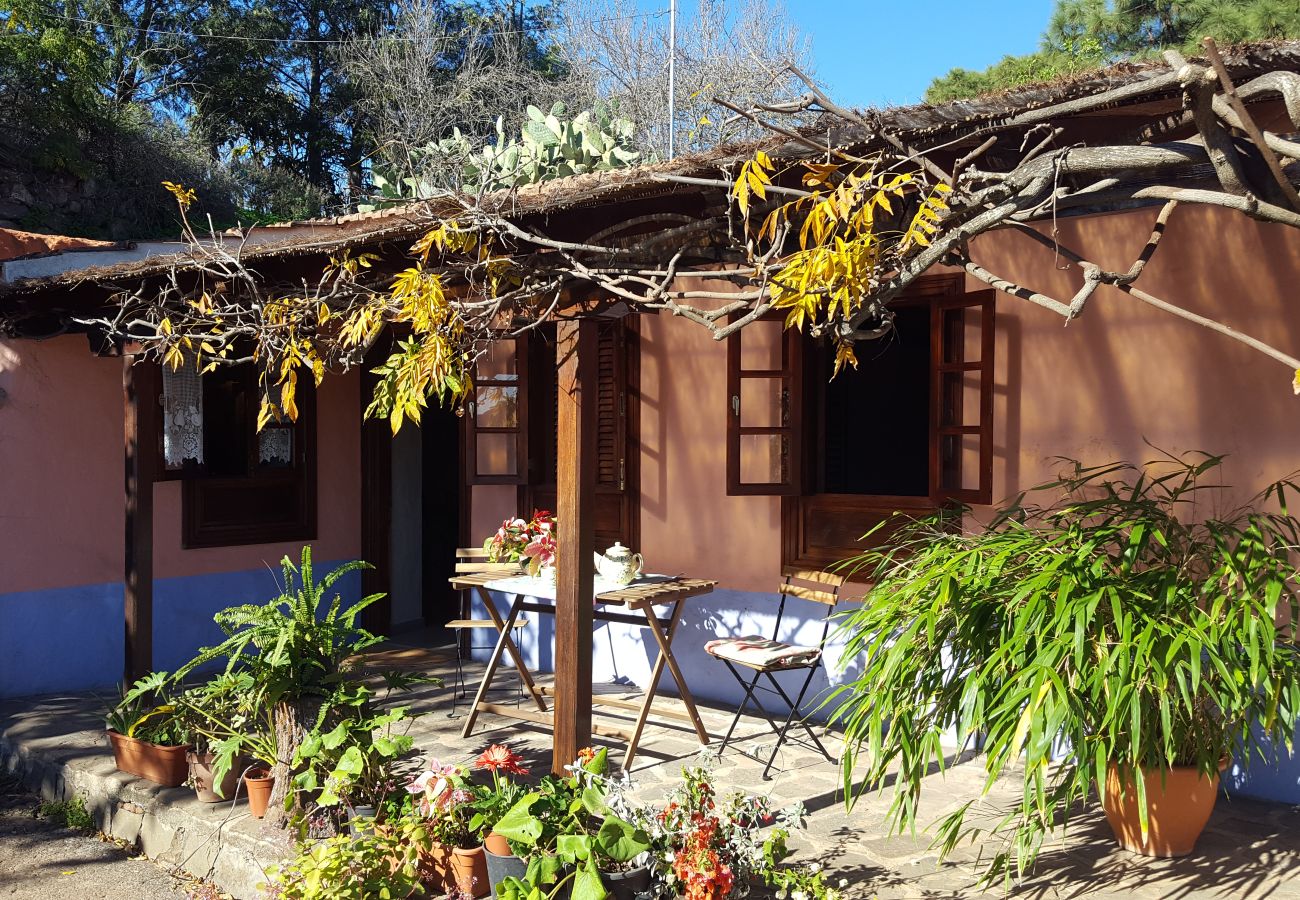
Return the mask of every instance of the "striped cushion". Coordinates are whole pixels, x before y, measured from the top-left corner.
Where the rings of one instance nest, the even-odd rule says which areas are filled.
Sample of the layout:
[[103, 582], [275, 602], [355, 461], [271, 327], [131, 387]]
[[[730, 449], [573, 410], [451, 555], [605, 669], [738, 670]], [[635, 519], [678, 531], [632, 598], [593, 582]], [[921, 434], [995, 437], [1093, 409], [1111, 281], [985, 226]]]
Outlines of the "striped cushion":
[[819, 660], [821, 652], [820, 648], [793, 645], [759, 636], [745, 636], [737, 638], [718, 639], [705, 643], [705, 650], [714, 657], [760, 668], [793, 668], [813, 665]]

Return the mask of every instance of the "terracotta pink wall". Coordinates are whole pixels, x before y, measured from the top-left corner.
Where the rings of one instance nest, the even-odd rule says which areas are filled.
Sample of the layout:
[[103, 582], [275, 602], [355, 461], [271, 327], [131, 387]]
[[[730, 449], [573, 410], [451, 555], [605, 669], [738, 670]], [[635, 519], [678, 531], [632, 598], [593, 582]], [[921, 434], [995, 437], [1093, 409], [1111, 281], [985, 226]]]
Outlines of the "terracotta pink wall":
[[[66, 336], [46, 341], [0, 341], [0, 386], [8, 395], [0, 406], [0, 593], [119, 581], [122, 577], [123, 493], [121, 360], [92, 356], [83, 337]], [[359, 377], [354, 373], [325, 380], [318, 396], [318, 531], [314, 545], [317, 560], [332, 560], [359, 556]], [[155, 486], [155, 578], [257, 569], [299, 549], [294, 543], [191, 550], [180, 549], [180, 483], [166, 481]]]
[[[1065, 327], [1062, 318], [1018, 299], [998, 296], [998, 354], [994, 494], [997, 499], [1046, 479], [1056, 471], [1052, 456], [1067, 455], [1093, 461], [1150, 459], [1155, 455], [1143, 438], [1165, 449], [1230, 453], [1224, 472], [1241, 497], [1300, 467], [1300, 398], [1293, 395], [1289, 368], [1227, 338], [1154, 309], [1112, 288], [1100, 288], [1082, 317]], [[1170, 302], [1222, 321], [1300, 356], [1300, 309], [1295, 300], [1300, 280], [1300, 236], [1295, 230], [1255, 223], [1230, 212], [1183, 207], [1174, 213], [1162, 245], [1138, 282], [1144, 290]], [[975, 242], [973, 256], [987, 267], [1051, 295], [1070, 298], [1080, 281], [1077, 267], [1062, 270], [1052, 252], [1016, 233], [999, 231]], [[1108, 268], [1127, 269], [1147, 239], [1155, 210], [1058, 221], [1061, 240]]]
[[642, 324], [641, 393], [641, 510], [642, 550], [649, 570], [670, 573], [680, 572], [719, 579], [721, 589], [772, 590], [780, 571], [780, 499], [772, 497], [726, 496], [726, 445], [727, 377], [725, 344], [714, 341], [706, 329], [674, 316], [646, 317]]
[[0, 404], [0, 593], [122, 580], [123, 513], [122, 400], [121, 360], [93, 357], [85, 337], [65, 336], [43, 341], [0, 341], [0, 388], [7, 394]]

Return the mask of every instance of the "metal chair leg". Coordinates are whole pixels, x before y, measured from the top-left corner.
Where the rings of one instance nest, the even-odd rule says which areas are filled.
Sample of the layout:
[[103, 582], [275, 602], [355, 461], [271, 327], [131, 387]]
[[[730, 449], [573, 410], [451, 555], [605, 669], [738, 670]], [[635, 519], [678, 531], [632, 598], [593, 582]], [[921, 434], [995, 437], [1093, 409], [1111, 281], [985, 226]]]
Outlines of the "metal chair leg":
[[746, 696], [738, 707], [735, 715], [718, 749], [719, 756], [724, 752], [729, 744], [735, 729], [748, 705], [748, 699], [751, 695], [760, 677], [760, 673], [756, 673], [751, 681], [746, 683], [728, 660], [722, 660], [745, 691]]

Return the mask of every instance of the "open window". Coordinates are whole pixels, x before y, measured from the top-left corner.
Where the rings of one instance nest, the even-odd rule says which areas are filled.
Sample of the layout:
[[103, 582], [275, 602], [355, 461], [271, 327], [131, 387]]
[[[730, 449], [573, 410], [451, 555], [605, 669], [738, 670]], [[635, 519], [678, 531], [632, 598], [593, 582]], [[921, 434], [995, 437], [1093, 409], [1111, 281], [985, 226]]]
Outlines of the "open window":
[[252, 365], [224, 366], [203, 375], [185, 368], [172, 373], [164, 367], [162, 386], [161, 477], [182, 479], [182, 546], [188, 549], [314, 539], [316, 527], [315, 435], [316, 431], [315, 388], [310, 378], [299, 379], [297, 392], [298, 420], [272, 421], [259, 432], [256, 427], [260, 396], [256, 369]]
[[767, 318], [750, 324], [728, 337], [727, 488], [728, 495], [796, 495], [801, 489], [801, 416], [802, 367], [800, 335], [786, 331], [781, 318]]
[[729, 338], [728, 455], [728, 493], [783, 496], [783, 563], [823, 567], [861, 552], [863, 534], [898, 514], [925, 515], [952, 503], [977, 504], [991, 502], [994, 292], [965, 293], [961, 276], [928, 279], [894, 305], [896, 329], [886, 340], [858, 346], [859, 367], [844, 370], [832, 380], [833, 349], [793, 332], [749, 334], [753, 328], [781, 330], [781, 321], [756, 322]]
[[469, 484], [523, 484], [527, 482], [529, 458], [528, 395], [529, 348], [531, 332], [516, 336], [502, 336], [493, 342], [475, 365], [473, 396], [468, 406], [466, 424], [466, 470]]

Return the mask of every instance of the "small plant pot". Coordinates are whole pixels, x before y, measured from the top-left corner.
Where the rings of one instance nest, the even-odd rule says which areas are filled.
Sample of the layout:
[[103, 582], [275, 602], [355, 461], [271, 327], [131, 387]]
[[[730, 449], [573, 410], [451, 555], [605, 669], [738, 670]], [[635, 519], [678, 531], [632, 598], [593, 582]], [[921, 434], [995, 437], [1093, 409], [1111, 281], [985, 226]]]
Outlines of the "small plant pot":
[[[484, 852], [488, 881], [492, 897], [496, 895], [497, 886], [508, 877], [524, 878], [527, 871], [527, 865], [525, 860], [510, 853], [508, 843], [498, 835], [491, 834], [485, 842]], [[495, 853], [494, 847], [499, 848], [504, 845], [505, 853]]]
[[447, 889], [454, 887], [464, 894], [477, 898], [486, 896], [493, 890], [490, 885], [484, 848], [480, 846], [472, 849], [452, 848], [450, 860], [450, 878]]
[[1119, 768], [1113, 763], [1109, 766], [1101, 800], [1104, 812], [1119, 844], [1132, 852], [1151, 857], [1177, 857], [1189, 855], [1210, 817], [1216, 802], [1220, 783], [1219, 774], [1207, 779], [1196, 767], [1176, 767], [1166, 770], [1142, 769], [1148, 812], [1148, 827], [1146, 835], [1142, 834], [1136, 785], [1130, 771], [1126, 771], [1124, 788], [1122, 792]]
[[263, 818], [267, 810], [275, 779], [266, 768], [252, 769], [244, 777], [244, 784], [248, 799], [250, 813], [256, 818]]
[[240, 773], [244, 766], [237, 757], [229, 770], [225, 773], [219, 786], [214, 785], [214, 777], [213, 764], [215, 760], [214, 754], [208, 753], [201, 754], [189, 752], [186, 756], [190, 781], [199, 800], [206, 803], [215, 803], [230, 800], [236, 796], [240, 780]]
[[608, 872], [602, 871], [601, 876], [612, 900], [633, 900], [649, 891], [652, 879], [652, 874], [649, 866], [640, 866], [629, 870]]
[[[369, 836], [374, 834], [373, 820], [376, 815], [376, 807], [368, 805], [360, 805], [351, 808], [347, 826], [349, 834], [353, 837]], [[367, 819], [372, 821], [363, 825], [353, 824], [362, 819]]]
[[186, 756], [190, 749], [189, 745], [166, 746], [154, 744], [127, 736], [108, 728], [107, 733], [113, 750], [116, 767], [121, 771], [147, 780], [166, 787], [178, 787], [184, 784], [188, 775]]
[[452, 848], [435, 840], [428, 851], [420, 853], [419, 866], [422, 885], [432, 893], [444, 892], [453, 886], [451, 864]]

